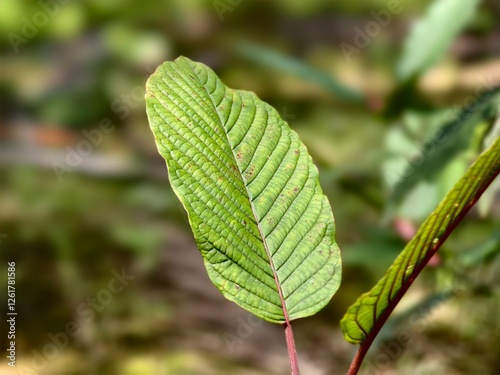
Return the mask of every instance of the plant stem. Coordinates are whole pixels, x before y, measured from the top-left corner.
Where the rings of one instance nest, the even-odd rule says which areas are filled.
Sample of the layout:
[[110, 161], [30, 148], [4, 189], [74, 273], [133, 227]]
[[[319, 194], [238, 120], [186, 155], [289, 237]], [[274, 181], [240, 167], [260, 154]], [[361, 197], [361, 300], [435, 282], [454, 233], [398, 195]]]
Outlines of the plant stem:
[[284, 324], [287, 347], [290, 361], [291, 371], [291, 375], [300, 375], [298, 364], [297, 355], [295, 344], [292, 327], [289, 321]]
[[358, 372], [361, 366], [363, 360], [370, 346], [371, 345], [364, 345], [363, 346], [364, 342], [358, 349], [354, 358], [353, 359], [348, 371], [346, 375], [356, 375]]

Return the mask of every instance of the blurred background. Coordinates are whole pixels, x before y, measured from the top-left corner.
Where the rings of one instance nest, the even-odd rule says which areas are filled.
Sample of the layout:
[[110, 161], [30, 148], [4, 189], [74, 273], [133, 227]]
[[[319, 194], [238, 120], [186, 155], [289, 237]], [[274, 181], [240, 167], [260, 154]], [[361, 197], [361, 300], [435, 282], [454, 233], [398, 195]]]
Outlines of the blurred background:
[[[329, 305], [316, 316], [295, 322], [296, 341], [303, 374], [345, 374], [356, 348], [343, 340], [338, 324], [346, 309], [362, 293], [371, 288], [427, 216], [487, 144], [499, 134], [497, 87], [500, 83], [500, 4], [497, 0], [472, 1], [450, 0], [430, 1], [218, 0], [122, 1], [2, 0], [0, 6], [0, 233], [1, 282], [7, 285], [7, 262], [16, 262], [16, 368], [10, 368], [5, 354], [0, 359], [0, 374], [122, 374], [126, 375], [169, 374], [228, 374], [265, 375], [290, 373], [282, 327], [257, 320], [223, 297], [208, 280], [183, 209], [169, 187], [165, 163], [158, 154], [146, 118], [143, 96], [145, 81], [160, 63], [183, 55], [211, 66], [229, 87], [255, 91], [260, 98], [272, 104], [299, 134], [320, 170], [323, 189], [331, 201], [337, 225], [337, 237], [344, 258], [343, 284]], [[500, 185], [497, 179], [413, 286], [376, 342], [360, 374], [500, 374], [500, 293], [498, 272], [500, 268]], [[7, 353], [6, 293], [2, 292], [1, 353]], [[412, 339], [397, 350], [390, 350], [405, 331]]]

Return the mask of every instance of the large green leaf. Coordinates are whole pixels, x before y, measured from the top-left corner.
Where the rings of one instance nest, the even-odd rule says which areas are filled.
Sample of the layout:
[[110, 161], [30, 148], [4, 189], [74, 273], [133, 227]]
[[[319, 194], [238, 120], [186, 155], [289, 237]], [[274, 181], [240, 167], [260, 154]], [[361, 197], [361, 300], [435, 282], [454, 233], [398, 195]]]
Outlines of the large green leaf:
[[398, 65], [398, 73], [401, 80], [406, 81], [423, 72], [434, 64], [443, 56], [455, 37], [467, 24], [473, 15], [481, 0], [436, 0], [430, 7], [426, 16], [415, 25], [405, 43], [403, 54]]
[[352, 343], [360, 343], [372, 340], [385, 322], [397, 303], [408, 289], [420, 272], [479, 197], [500, 172], [500, 137], [480, 156], [422, 225], [414, 237], [407, 245], [388, 270], [384, 276], [371, 291], [362, 295], [348, 310], [341, 322], [341, 326], [346, 340]]
[[149, 78], [146, 90], [147, 113], [159, 152], [166, 159], [171, 186], [185, 207], [199, 249], [211, 280], [224, 296], [264, 319], [273, 322], [284, 322], [314, 314], [327, 304], [339, 286], [341, 275], [340, 253], [334, 239], [335, 227], [331, 208], [319, 185], [318, 172], [304, 145], [273, 108], [258, 99], [254, 93], [231, 89], [225, 86], [212, 70], [200, 63], [182, 57], [173, 62], [166, 62]]

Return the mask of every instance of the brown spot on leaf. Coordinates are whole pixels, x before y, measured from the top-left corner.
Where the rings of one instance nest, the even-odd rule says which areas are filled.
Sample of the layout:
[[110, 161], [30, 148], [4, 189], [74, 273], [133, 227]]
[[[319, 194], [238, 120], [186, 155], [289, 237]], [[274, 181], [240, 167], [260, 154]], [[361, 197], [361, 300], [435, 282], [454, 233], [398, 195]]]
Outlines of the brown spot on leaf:
[[249, 176], [253, 176], [255, 169], [255, 165], [251, 165], [245, 172], [245, 175]]

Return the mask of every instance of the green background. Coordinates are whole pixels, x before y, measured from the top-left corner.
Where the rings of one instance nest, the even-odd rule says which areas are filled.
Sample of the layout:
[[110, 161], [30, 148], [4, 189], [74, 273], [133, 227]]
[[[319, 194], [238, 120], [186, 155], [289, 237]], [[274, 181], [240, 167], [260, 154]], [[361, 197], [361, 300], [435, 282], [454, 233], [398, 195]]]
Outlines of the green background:
[[[143, 95], [146, 79], [161, 62], [183, 55], [211, 66], [229, 87], [254, 91], [273, 106], [300, 136], [319, 168], [323, 190], [331, 202], [344, 261], [343, 283], [331, 303], [317, 315], [294, 323], [300, 363], [304, 374], [344, 374], [356, 349], [342, 339], [338, 321], [355, 298], [372, 287], [418, 227], [478, 153], [488, 122], [479, 123], [452, 159], [435, 174], [413, 186], [395, 205], [389, 204], [394, 184], [405, 176], [404, 169], [431, 155], [418, 153], [422, 145], [450, 115], [450, 111], [464, 109], [482, 87], [500, 83], [500, 6], [496, 0], [483, 1], [465, 28], [432, 68], [418, 78], [414, 87], [397, 95], [401, 101], [392, 113], [386, 109], [393, 92], [401, 87], [395, 71], [410, 27], [431, 2], [401, 1], [402, 9], [348, 62], [339, 44], [354, 43], [357, 31], [375, 20], [372, 12], [387, 10], [387, 1], [259, 1], [243, 0], [219, 16], [216, 1], [35, 1], [1, 0], [0, 5], [0, 251], [0, 285], [7, 285], [7, 261], [16, 261], [16, 333], [17, 369], [10, 368], [4, 355], [0, 361], [0, 374], [7, 374], [288, 374], [288, 360], [282, 327], [257, 320], [222, 296], [208, 279], [182, 207], [169, 187], [165, 163], [157, 152], [146, 117]], [[387, 327], [367, 362], [386, 374], [496, 374], [500, 365], [498, 354], [500, 331], [498, 287], [500, 216], [498, 181], [463, 223], [411, 289]], [[324, 87], [308, 74], [302, 77], [256, 62], [256, 53], [241, 52], [250, 43], [298, 60], [368, 99], [363, 103]], [[411, 339], [392, 359], [387, 348], [404, 333]], [[122, 270], [131, 277], [119, 292], [116, 281]], [[0, 348], [7, 353], [6, 325], [2, 322]], [[439, 293], [459, 289], [459, 297], [450, 300]], [[2, 321], [7, 307], [6, 293], [0, 295]], [[70, 338], [66, 332], [71, 321], [80, 329]]]

